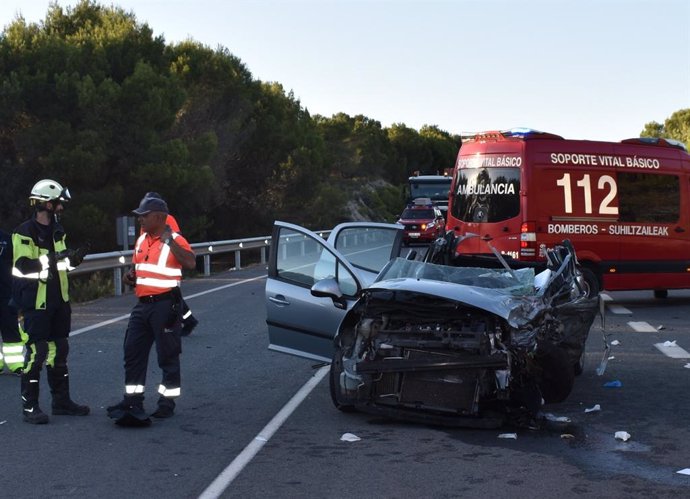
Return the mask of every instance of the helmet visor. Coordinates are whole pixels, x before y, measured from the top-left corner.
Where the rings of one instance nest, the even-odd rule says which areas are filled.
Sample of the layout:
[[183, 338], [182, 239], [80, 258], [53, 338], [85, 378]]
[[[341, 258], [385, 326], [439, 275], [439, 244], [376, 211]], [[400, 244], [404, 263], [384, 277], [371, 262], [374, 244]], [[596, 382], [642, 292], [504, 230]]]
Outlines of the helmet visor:
[[57, 199], [58, 200], [62, 202], [66, 202], [71, 200], [71, 196], [68, 188], [64, 188], [61, 192]]

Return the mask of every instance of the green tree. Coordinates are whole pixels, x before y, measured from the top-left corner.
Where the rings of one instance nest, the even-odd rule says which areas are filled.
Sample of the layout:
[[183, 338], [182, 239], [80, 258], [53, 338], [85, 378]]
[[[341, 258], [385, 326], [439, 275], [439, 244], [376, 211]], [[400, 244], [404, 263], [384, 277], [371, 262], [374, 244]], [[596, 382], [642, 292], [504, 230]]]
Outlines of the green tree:
[[667, 138], [677, 140], [685, 144], [688, 149], [690, 149], [690, 108], [675, 111], [670, 117], [665, 120], [664, 124], [653, 121], [646, 124], [640, 135], [642, 137], [652, 137]]

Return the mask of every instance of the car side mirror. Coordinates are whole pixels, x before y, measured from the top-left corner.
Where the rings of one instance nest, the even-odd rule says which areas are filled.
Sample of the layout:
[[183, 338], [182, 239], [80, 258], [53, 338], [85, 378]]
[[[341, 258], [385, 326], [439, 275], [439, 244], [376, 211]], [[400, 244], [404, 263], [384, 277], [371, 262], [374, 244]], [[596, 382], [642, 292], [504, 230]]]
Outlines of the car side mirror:
[[318, 297], [331, 298], [335, 307], [342, 309], [346, 309], [346, 301], [335, 278], [330, 277], [318, 281], [311, 287], [310, 291], [312, 296]]

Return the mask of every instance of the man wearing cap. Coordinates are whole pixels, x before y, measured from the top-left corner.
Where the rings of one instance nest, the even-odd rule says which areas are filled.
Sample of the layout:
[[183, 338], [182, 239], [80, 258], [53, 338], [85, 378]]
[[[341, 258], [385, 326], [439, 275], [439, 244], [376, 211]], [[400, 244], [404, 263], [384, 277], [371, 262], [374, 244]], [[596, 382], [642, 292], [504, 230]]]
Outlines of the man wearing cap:
[[162, 380], [158, 388], [158, 406], [152, 417], [167, 418], [174, 414], [175, 400], [180, 394], [181, 310], [180, 283], [183, 269], [195, 269], [195, 257], [188, 242], [165, 223], [169, 208], [162, 198], [144, 197], [138, 208], [134, 210], [143, 231], [136, 242], [132, 261], [135, 269], [124, 277], [124, 283], [135, 286], [135, 293], [138, 299], [131, 313], [124, 342], [125, 392], [122, 402], [108, 408], [108, 416], [122, 426], [147, 426], [151, 422], [143, 407], [148, 358], [151, 347], [155, 342], [159, 366], [162, 371]]
[[[190, 308], [183, 297], [181, 302], [182, 310], [182, 325], [181, 336], [188, 336], [198, 324], [199, 322], [193, 314]], [[178, 223], [174, 216], [169, 213], [166, 218], [166, 224], [169, 225], [174, 232], [181, 233]], [[162, 199], [160, 194], [156, 192], [147, 192], [144, 197], [150, 197]], [[141, 232], [143, 232], [142, 228]]]

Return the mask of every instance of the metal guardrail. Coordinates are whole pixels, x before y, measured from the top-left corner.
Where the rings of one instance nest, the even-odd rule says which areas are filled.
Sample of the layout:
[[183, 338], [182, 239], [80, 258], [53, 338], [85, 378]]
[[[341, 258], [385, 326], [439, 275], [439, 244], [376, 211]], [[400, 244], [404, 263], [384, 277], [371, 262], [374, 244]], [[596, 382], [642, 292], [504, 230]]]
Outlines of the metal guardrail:
[[[268, 251], [270, 247], [271, 236], [249, 238], [195, 243], [190, 244], [197, 258], [202, 257], [204, 270], [203, 275], [207, 276], [211, 275], [211, 259], [212, 255], [234, 252], [235, 269], [241, 269], [241, 251], [260, 249], [260, 263], [265, 264], [268, 259]], [[74, 275], [91, 273], [96, 271], [113, 270], [114, 292], [117, 296], [122, 295], [122, 284], [123, 268], [131, 266], [133, 249], [103, 253], [86, 255], [82, 263], [69, 274]], [[325, 239], [331, 231], [317, 231]]]

